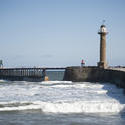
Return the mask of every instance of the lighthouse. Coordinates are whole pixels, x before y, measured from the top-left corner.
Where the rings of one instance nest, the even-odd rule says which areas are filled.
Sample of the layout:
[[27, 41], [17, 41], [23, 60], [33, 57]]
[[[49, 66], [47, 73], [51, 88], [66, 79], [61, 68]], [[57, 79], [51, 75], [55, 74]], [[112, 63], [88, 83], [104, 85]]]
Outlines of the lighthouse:
[[98, 33], [100, 36], [100, 61], [98, 63], [98, 67], [101, 68], [107, 68], [106, 55], [106, 37], [107, 33], [108, 33], [105, 25], [101, 25], [101, 26]]

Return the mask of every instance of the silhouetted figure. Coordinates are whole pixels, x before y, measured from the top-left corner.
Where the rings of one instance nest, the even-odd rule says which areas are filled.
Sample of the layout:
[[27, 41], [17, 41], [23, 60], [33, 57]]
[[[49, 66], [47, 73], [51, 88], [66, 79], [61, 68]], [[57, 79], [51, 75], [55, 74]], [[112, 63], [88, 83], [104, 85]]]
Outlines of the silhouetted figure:
[[0, 68], [3, 68], [3, 62], [4, 61], [0, 60]]
[[85, 66], [85, 62], [82, 58], [81, 65], [81, 67]]

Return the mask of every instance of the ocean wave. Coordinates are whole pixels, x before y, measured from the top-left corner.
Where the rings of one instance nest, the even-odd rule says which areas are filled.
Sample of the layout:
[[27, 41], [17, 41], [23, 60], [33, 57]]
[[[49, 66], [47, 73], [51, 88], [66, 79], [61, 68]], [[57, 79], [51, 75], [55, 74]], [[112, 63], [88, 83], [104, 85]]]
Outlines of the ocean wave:
[[0, 109], [10, 107], [15, 107], [24, 106], [31, 105], [33, 103], [29, 102], [1, 102], [0, 105]]
[[0, 80], [0, 83], [4, 83], [8, 81], [6, 80]]
[[70, 102], [55, 102], [57, 103], [49, 102], [45, 102], [37, 101], [35, 102], [17, 102], [13, 103], [15, 102], [9, 103], [8, 104], [6, 103], [0, 104], [0, 111], [11, 111], [28, 110], [39, 109], [43, 112], [60, 113], [108, 113], [108, 112], [112, 113], [125, 112], [124, 107], [125, 109], [125, 104], [121, 104], [117, 102], [111, 103], [113, 102], [102, 102], [96, 101], [98, 102], [94, 101], [86, 101], [82, 102], [84, 101]]
[[84, 82], [80, 83], [76, 83], [69, 81], [70, 82], [64, 81], [48, 81], [33, 84], [35, 83], [24, 82], [24, 84], [20, 84], [19, 82], [12, 84], [1, 84], [0, 91], [0, 111], [6, 111], [25, 110], [39, 109], [43, 112], [62, 113], [82, 113], [86, 112], [90, 113], [107, 112], [111, 112], [116, 113], [124, 111], [125, 107], [125, 100], [123, 92], [123, 89], [118, 89], [115, 85], [109, 84], [89, 83]]
[[65, 84], [63, 83], [69, 84], [73, 82], [71, 81], [42, 81], [41, 84], [58, 84], [56, 83], [61, 84]]

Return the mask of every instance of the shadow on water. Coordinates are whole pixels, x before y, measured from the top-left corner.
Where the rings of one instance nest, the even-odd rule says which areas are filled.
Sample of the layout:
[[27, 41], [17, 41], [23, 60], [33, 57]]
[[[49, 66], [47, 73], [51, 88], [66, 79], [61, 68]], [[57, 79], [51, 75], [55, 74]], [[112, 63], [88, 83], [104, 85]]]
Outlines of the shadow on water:
[[[108, 91], [107, 92], [106, 94], [110, 97], [118, 101], [120, 104], [125, 105], [125, 90], [122, 88], [120, 88], [113, 84], [109, 83], [110, 84], [105, 84], [103, 88], [103, 89]], [[123, 119], [123, 124], [125, 124], [125, 108], [123, 108], [120, 112], [119, 114], [121, 119]]]
[[[120, 88], [119, 88], [115, 85], [108, 83], [110, 84], [104, 84], [103, 89], [107, 91], [107, 93], [106, 94], [110, 97], [119, 101], [121, 105], [122, 104], [125, 104], [125, 98], [124, 89]], [[123, 94], [123, 95], [122, 96], [122, 94]]]

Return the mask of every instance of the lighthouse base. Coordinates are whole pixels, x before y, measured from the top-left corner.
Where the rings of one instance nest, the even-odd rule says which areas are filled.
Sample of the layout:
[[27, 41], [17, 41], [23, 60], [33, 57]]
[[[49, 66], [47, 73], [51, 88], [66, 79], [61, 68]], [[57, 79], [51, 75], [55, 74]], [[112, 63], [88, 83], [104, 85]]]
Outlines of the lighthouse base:
[[104, 69], [108, 67], [107, 63], [105, 62], [98, 62], [98, 67], [100, 68], [104, 68]]

